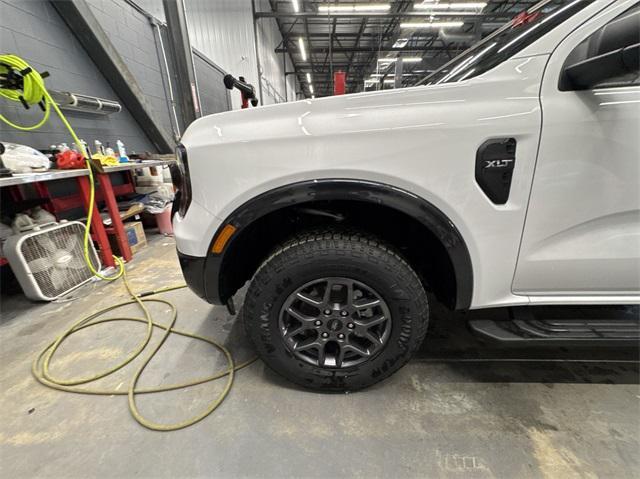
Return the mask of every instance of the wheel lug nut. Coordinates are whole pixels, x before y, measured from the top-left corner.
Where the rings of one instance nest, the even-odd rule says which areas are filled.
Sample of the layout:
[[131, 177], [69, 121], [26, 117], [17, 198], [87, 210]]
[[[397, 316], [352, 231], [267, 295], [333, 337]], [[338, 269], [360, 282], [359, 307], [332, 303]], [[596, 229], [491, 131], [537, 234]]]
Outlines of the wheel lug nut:
[[330, 337], [328, 336], [330, 335], [326, 332], [324, 332], [320, 335], [324, 338]]
[[325, 315], [329, 315], [331, 314], [331, 310], [329, 309], [325, 309], [324, 312]]
[[319, 320], [315, 320], [317, 321], [314, 321], [314, 323], [316, 326], [320, 326], [322, 323], [323, 322]]
[[349, 329], [353, 329], [355, 328], [355, 324], [353, 323], [348, 323], [347, 326]]
[[339, 334], [338, 335], [338, 339], [344, 339], [345, 335], [341, 333]]
[[342, 310], [340, 313], [341, 317], [342, 315], [343, 317], [348, 315], [348, 312], [346, 310]]

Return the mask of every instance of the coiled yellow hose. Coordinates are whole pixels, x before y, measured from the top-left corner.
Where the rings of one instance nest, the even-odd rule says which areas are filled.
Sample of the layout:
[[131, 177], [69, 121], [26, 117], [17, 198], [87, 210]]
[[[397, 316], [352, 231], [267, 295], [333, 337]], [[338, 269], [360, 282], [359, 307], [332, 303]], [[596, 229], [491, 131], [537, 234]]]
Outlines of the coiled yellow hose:
[[89, 155], [67, 119], [51, 96], [46, 88], [44, 80], [40, 74], [25, 61], [16, 55], [4, 54], [0, 56], [0, 74], [6, 74], [9, 67], [18, 71], [31, 70], [23, 76], [23, 91], [16, 90], [0, 89], [0, 96], [12, 101], [20, 102], [20, 95], [30, 105], [35, 105], [42, 101], [44, 105], [44, 114], [42, 119], [36, 124], [29, 126], [18, 125], [0, 114], [0, 119], [13, 128], [23, 131], [32, 131], [41, 127], [49, 118], [52, 107], [67, 129], [87, 163], [87, 168], [90, 181], [90, 198], [84, 238], [84, 256], [86, 264], [93, 274], [106, 281], [113, 281], [124, 275], [124, 265], [121, 259], [114, 255], [114, 259], [118, 267], [117, 274], [110, 276], [104, 276], [95, 268], [89, 256], [90, 227], [92, 219], [95, 201], [95, 183], [92, 169], [89, 162]]
[[[192, 425], [208, 416], [221, 404], [230, 391], [236, 371], [254, 362], [255, 358], [235, 366], [230, 352], [226, 347], [210, 338], [176, 329], [177, 309], [170, 301], [155, 298], [143, 299], [133, 291], [127, 279], [124, 263], [120, 258], [113, 256], [118, 268], [115, 275], [105, 276], [95, 269], [89, 254], [90, 228], [95, 201], [95, 182], [88, 155], [72, 127], [47, 90], [42, 76], [25, 61], [16, 55], [2, 54], [0, 58], [0, 74], [6, 74], [9, 69], [20, 71], [32, 70], [25, 74], [23, 91], [0, 89], [0, 96], [12, 101], [20, 102], [21, 95], [29, 105], [44, 104], [43, 118], [36, 124], [29, 126], [18, 125], [0, 114], [0, 119], [11, 127], [23, 131], [32, 131], [41, 127], [49, 119], [51, 107], [60, 118], [86, 160], [90, 184], [90, 198], [84, 238], [84, 257], [87, 265], [94, 275], [106, 281], [114, 281], [121, 277], [131, 299], [99, 310], [75, 322], [52, 342], [37, 356], [32, 365], [32, 374], [41, 384], [60, 391], [97, 395], [127, 395], [130, 412], [137, 422], [151, 430], [166, 431], [176, 430]], [[147, 323], [145, 336], [134, 350], [120, 363], [103, 371], [79, 378], [65, 379], [55, 377], [49, 372], [52, 359], [65, 340], [75, 333], [99, 324], [118, 321]], [[171, 334], [176, 334], [208, 343], [222, 352], [228, 363], [227, 369], [213, 375], [179, 384], [143, 389], [136, 388], [140, 376]], [[181, 422], [170, 424], [157, 423], [143, 417], [136, 404], [136, 395], [164, 392], [194, 386], [219, 379], [228, 376], [223, 390], [201, 413]], [[142, 354], [150, 342], [154, 328], [164, 329], [164, 334], [132, 376], [126, 392], [115, 389], [91, 389], [82, 386], [106, 377], [123, 368]], [[170, 325], [163, 325], [153, 321], [151, 313], [144, 304], [149, 302], [160, 303], [169, 306], [171, 313]], [[106, 313], [135, 303], [142, 311], [144, 317], [114, 317], [98, 319]], [[187, 287], [183, 284], [154, 291], [150, 294], [156, 294]]]
[[[23, 131], [31, 131], [39, 128], [46, 123], [50, 115], [50, 104], [46, 101], [44, 96], [46, 89], [41, 75], [34, 70], [24, 76], [23, 91], [4, 89], [0, 89], [0, 96], [12, 101], [19, 102], [21, 95], [28, 105], [35, 105], [41, 102], [44, 102], [44, 114], [41, 120], [35, 124], [30, 126], [24, 126], [14, 123], [7, 119], [4, 115], [0, 114], [0, 119], [13, 128]], [[30, 67], [26, 62], [16, 55], [0, 55], [0, 75], [5, 75], [12, 69], [21, 72], [29, 69]]]

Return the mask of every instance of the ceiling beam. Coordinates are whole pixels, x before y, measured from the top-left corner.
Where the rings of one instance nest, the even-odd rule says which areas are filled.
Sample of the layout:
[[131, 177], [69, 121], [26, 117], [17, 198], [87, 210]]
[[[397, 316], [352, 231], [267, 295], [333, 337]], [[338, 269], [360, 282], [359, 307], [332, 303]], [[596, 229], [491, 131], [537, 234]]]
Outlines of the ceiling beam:
[[[443, 51], [448, 50], [448, 46], [425, 46], [406, 48], [395, 48], [391, 47], [381, 48], [377, 48], [374, 46], [367, 47], [363, 46], [354, 47], [333, 47], [331, 51], [335, 54], [348, 53], [369, 53], [373, 52], [390, 53], [394, 52], [411, 54], [413, 52], [438, 51], [442, 50]], [[312, 47], [308, 53], [321, 54], [329, 53], [329, 47]], [[289, 50], [281, 47], [275, 50], [276, 53], [282, 53]]]
[[[257, 18], [275, 18], [283, 35], [296, 41], [286, 41], [276, 47], [275, 52], [282, 54], [287, 51], [292, 57], [295, 72], [285, 72], [302, 78], [301, 90], [305, 92], [306, 74], [312, 73], [316, 94], [322, 96], [331, 93], [332, 80], [330, 70], [343, 70], [347, 75], [347, 92], [361, 91], [365, 76], [378, 69], [377, 57], [387, 55], [420, 56], [423, 62], [405, 65], [405, 70], [432, 70], [448, 58], [459, 53], [464, 47], [458, 43], [444, 42], [440, 39], [438, 30], [405, 30], [400, 28], [400, 23], [429, 19], [429, 13], [412, 9], [416, 0], [392, 0], [389, 12], [358, 12], [320, 13], [317, 8], [330, 2], [354, 3], [360, 0], [304, 0], [300, 2], [301, 11], [293, 12], [290, 0], [270, 0], [271, 11], [257, 12]], [[465, 27], [459, 31], [467, 33], [474, 24], [500, 24], [511, 19], [520, 10], [533, 2], [516, 0], [489, 0], [489, 5], [480, 13], [461, 16], [445, 12], [436, 19], [457, 19], [465, 21]], [[298, 35], [305, 39], [309, 58], [303, 63], [296, 44]], [[393, 48], [394, 42], [401, 37], [409, 37], [409, 43], [403, 48]], [[402, 80], [404, 84], [411, 83], [413, 79], [428, 74], [420, 73]]]
[[51, 0], [52, 4], [87, 53], [98, 69], [104, 76], [111, 87], [155, 147], [161, 153], [168, 153], [174, 150], [175, 142], [156, 119], [151, 105], [148, 101], [143, 89], [130, 70], [85, 0]]
[[193, 55], [188, 34], [184, 0], [163, 0], [163, 6], [168, 30], [169, 45], [175, 59], [176, 73], [181, 80], [175, 84], [180, 104], [180, 111], [185, 128], [202, 115], [195, 74], [195, 69], [193, 61]]
[[[366, 26], [368, 18], [364, 16], [361, 21], [361, 24], [358, 32], [358, 36], [357, 36], [353, 46], [355, 48], [360, 48], [360, 42]], [[346, 80], [346, 84], [350, 83], [349, 77], [356, 52], [352, 52], [349, 59], [349, 65], [347, 66], [345, 76]]]
[[[262, 12], [256, 12], [256, 18], [295, 18], [318, 19], [326, 20], [327, 14], [315, 12], [287, 12], [283, 11], [273, 12], [275, 11], [268, 12], [264, 11]], [[380, 18], [385, 19], [409, 17], [428, 18], [429, 14], [424, 12], [414, 11], [405, 11], [403, 12], [367, 12], [366, 16], [370, 18]], [[510, 20], [514, 16], [499, 12], [494, 13], [486, 13], [471, 15], [464, 15], [464, 18], [477, 19], [499, 19]], [[363, 13], [337, 13], [331, 14], [331, 18], [357, 18], [359, 19], [363, 17]], [[442, 13], [438, 15], [438, 18], [460, 18], [460, 15]]]

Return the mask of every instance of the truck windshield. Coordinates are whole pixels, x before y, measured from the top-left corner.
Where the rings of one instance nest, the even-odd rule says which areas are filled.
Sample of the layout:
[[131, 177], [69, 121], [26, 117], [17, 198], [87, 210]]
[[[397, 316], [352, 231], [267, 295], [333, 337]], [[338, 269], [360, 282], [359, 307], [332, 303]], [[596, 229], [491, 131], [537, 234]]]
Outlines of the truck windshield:
[[544, 0], [517, 15], [509, 22], [502, 27], [419, 82], [417, 85], [430, 85], [462, 81], [484, 73], [511, 57], [560, 24], [591, 3], [594, 0]]

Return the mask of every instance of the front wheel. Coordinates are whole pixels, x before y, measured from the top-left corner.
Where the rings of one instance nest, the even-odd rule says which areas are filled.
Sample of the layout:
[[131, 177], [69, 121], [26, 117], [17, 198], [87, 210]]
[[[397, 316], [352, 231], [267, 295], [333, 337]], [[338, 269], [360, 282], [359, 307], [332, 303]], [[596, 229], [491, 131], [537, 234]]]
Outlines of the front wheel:
[[423, 287], [415, 272], [392, 248], [371, 237], [359, 234], [328, 232], [306, 234], [295, 238], [276, 250], [259, 268], [246, 295], [244, 309], [245, 328], [259, 355], [267, 365], [286, 378], [300, 385], [317, 390], [334, 391], [355, 390], [369, 386], [389, 376], [405, 364], [421, 343], [426, 333], [428, 322], [428, 301]]

